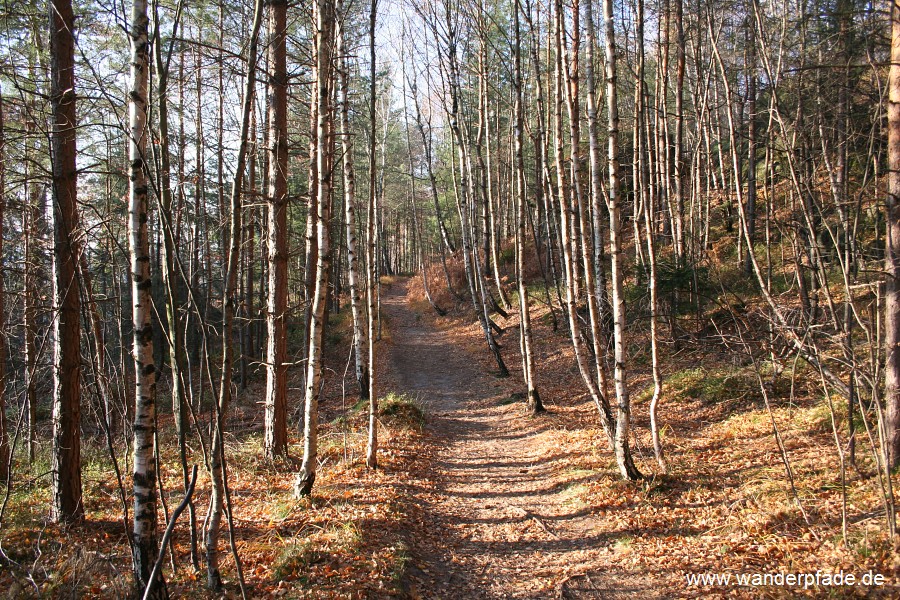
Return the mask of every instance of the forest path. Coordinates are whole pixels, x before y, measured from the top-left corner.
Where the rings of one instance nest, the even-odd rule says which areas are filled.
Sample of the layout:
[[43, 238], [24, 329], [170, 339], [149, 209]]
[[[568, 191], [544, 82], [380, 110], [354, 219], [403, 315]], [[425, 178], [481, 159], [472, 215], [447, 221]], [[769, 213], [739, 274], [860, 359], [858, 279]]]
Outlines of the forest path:
[[[410, 490], [422, 513], [410, 530], [411, 559], [405, 582], [411, 598], [594, 598], [657, 597], [649, 583], [604, 568], [604, 557], [615, 551], [617, 540], [597, 528], [598, 515], [578, 501], [579, 486], [594, 478], [594, 474], [572, 468], [572, 453], [543, 433], [552, 427], [552, 414], [532, 419], [524, 415], [522, 402], [510, 403], [507, 388], [515, 383], [486, 373], [477, 360], [448, 335], [421, 321], [407, 302], [404, 280], [384, 290], [382, 305], [391, 336], [388, 377], [400, 391], [418, 398], [426, 406], [432, 460], [429, 478], [433, 485]], [[517, 343], [515, 331], [507, 332], [506, 346]]]

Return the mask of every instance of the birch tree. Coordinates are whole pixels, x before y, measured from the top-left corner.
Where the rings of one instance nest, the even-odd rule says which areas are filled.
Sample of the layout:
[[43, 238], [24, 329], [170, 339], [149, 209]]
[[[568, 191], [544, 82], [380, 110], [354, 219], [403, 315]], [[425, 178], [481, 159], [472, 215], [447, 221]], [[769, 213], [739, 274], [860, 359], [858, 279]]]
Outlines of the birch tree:
[[890, 9], [891, 31], [890, 67], [888, 85], [888, 173], [886, 207], [886, 240], [885, 263], [886, 278], [885, 293], [885, 350], [886, 354], [885, 373], [886, 433], [889, 456], [888, 462], [893, 469], [900, 465], [900, 1], [892, 0]]
[[623, 267], [623, 244], [619, 200], [620, 189], [619, 172], [619, 131], [618, 102], [616, 84], [617, 73], [613, 0], [603, 0], [605, 32], [606, 85], [608, 142], [608, 196], [607, 205], [609, 210], [612, 299], [612, 312], [614, 332], [614, 344], [616, 411], [615, 455], [622, 478], [633, 480], [642, 477], [634, 464], [629, 447], [630, 424], [631, 420], [629, 390], [626, 376], [627, 358], [625, 310], [623, 293], [624, 287], [622, 271]]
[[369, 184], [368, 211], [366, 229], [366, 263], [367, 267], [366, 286], [369, 374], [369, 415], [366, 463], [369, 468], [377, 468], [377, 413], [378, 407], [376, 362], [377, 358], [375, 345], [377, 333], [378, 315], [378, 303], [377, 292], [378, 282], [377, 253], [377, 222], [378, 218], [376, 180], [376, 77], [375, 30], [376, 22], [377, 0], [371, 0], [369, 18], [369, 55], [370, 65], [369, 110]]
[[[187, 401], [187, 359], [185, 345], [186, 319], [180, 305], [180, 297], [184, 282], [183, 273], [178, 255], [178, 245], [180, 234], [174, 201], [171, 177], [168, 89], [171, 62], [174, 46], [182, 16], [182, 2], [177, 6], [166, 52], [162, 43], [158, 1], [153, 6], [153, 49], [155, 68], [157, 123], [158, 137], [154, 140], [153, 147], [156, 169], [156, 190], [159, 208], [158, 221], [162, 231], [163, 245], [160, 263], [164, 290], [169, 364], [171, 371], [171, 396], [184, 490], [187, 491], [190, 481], [187, 457], [188, 410]], [[192, 558], [196, 557], [196, 528], [193, 500], [189, 504], [191, 519], [191, 538]], [[184, 140], [183, 119], [179, 119], [180, 134], [178, 140]], [[179, 152], [179, 171], [182, 175], [184, 152]], [[96, 362], [101, 365], [103, 354], [98, 354]], [[183, 109], [183, 85], [179, 85], [181, 97]]]
[[[520, 347], [522, 358], [524, 383], [526, 387], [528, 409], [533, 415], [545, 410], [535, 382], [535, 367], [532, 348], [531, 319], [527, 285], [525, 281], [525, 236], [527, 213], [529, 207], [526, 195], [527, 186], [524, 161], [524, 120], [521, 47], [520, 1], [516, 0], [514, 10], [514, 85], [515, 89], [514, 114], [515, 191], [517, 199], [517, 216], [515, 242], [516, 275], [519, 299], [520, 329]], [[500, 284], [498, 279], [497, 284], [499, 290]]]
[[350, 77], [345, 53], [347, 16], [344, 12], [345, 4], [341, 1], [338, 8], [341, 19], [337, 22], [336, 53], [341, 65], [338, 69], [340, 104], [340, 131], [343, 159], [344, 201], [347, 253], [347, 269], [353, 325], [353, 345], [355, 372], [361, 400], [369, 400], [369, 378], [366, 354], [368, 343], [367, 327], [363, 323], [365, 312], [360, 293], [360, 285], [356, 231], [356, 183], [353, 156], [354, 147], [350, 123], [349, 83]]
[[[37, 396], [36, 389], [37, 347], [35, 341], [37, 333], [36, 318], [37, 309], [36, 270], [37, 253], [35, 247], [38, 236], [38, 225], [40, 211], [38, 207], [41, 186], [31, 176], [30, 158], [32, 149], [30, 141], [25, 147], [25, 204], [23, 208], [23, 233], [22, 237], [23, 257], [23, 276], [22, 287], [23, 303], [24, 379], [25, 409], [27, 414], [26, 445], [29, 464], [34, 462], [37, 440]], [[33, 126], [30, 120], [26, 125], [26, 134], [32, 133]]]
[[129, 93], [129, 244], [131, 265], [133, 336], [133, 350], [135, 373], [134, 454], [133, 468], [134, 502], [132, 539], [134, 577], [137, 590], [152, 587], [151, 598], [167, 598], [162, 581], [150, 581], [150, 575], [158, 553], [157, 532], [157, 484], [155, 448], [157, 370], [154, 363], [150, 264], [151, 260], [148, 236], [148, 187], [146, 158], [147, 138], [148, 85], [150, 65], [148, 32], [149, 22], [146, 0], [134, 0], [132, 7], [130, 39], [131, 43], [131, 87]]
[[317, 194], [317, 208], [319, 216], [316, 231], [317, 259], [315, 273], [315, 287], [310, 315], [310, 326], [308, 342], [308, 359], [305, 395], [304, 455], [303, 460], [295, 481], [295, 495], [301, 496], [310, 494], [316, 478], [318, 440], [318, 406], [320, 390], [323, 333], [331, 259], [330, 219], [333, 155], [333, 116], [331, 102], [331, 79], [333, 75], [333, 43], [335, 11], [333, 0], [318, 0], [315, 13], [317, 30], [315, 99], [317, 114], [316, 132]]
[[[10, 474], [9, 466], [10, 460], [10, 448], [9, 444], [5, 397], [6, 393], [6, 374], [7, 348], [6, 339], [0, 339], [0, 483], [8, 481]], [[2, 90], [0, 88], [0, 257], [3, 257], [3, 237], [6, 187], [5, 189], [5, 137], [3, 112], [4, 108]], [[3, 277], [0, 275], [0, 333], [6, 338], [6, 322], [4, 310], [4, 295], [5, 291]]]

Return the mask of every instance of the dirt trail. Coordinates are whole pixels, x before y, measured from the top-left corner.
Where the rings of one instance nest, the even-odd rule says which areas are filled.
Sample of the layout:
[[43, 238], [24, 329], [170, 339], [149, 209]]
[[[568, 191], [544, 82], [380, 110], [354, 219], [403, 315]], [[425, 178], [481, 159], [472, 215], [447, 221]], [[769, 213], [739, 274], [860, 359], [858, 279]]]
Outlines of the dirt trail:
[[[571, 469], [572, 452], [549, 442], [553, 437], [544, 435], [552, 425], [552, 414], [533, 419], [523, 416], [523, 404], [504, 402], [514, 381], [501, 380], [484, 371], [477, 360], [437, 330], [421, 322], [407, 304], [404, 284], [398, 283], [385, 291], [383, 306], [391, 332], [390, 377], [399, 390], [416, 396], [425, 404], [435, 443], [433, 485], [413, 492], [422, 510], [422, 521], [410, 534], [412, 559], [406, 583], [413, 598], [567, 598], [657, 596], [648, 583], [604, 569], [604, 556], [616, 551], [617, 540], [600, 531], [597, 514], [579, 502], [577, 489], [597, 475]], [[513, 330], [506, 345], [515, 343]]]

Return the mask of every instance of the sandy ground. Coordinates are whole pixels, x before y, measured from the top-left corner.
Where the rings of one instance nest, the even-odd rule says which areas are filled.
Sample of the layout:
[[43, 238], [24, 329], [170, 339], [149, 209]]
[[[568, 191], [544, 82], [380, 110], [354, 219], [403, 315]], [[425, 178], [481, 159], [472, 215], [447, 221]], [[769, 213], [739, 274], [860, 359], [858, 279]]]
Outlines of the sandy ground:
[[[406, 584], [412, 598], [516, 598], [663, 597], [650, 582], [604, 568], [604, 557], [615, 551], [615, 542], [596, 525], [601, 516], [580, 504], [571, 492], [575, 486], [591, 478], [592, 474], [571, 469], [571, 452], [549, 444], [541, 433], [553, 426], [553, 413], [534, 418], [524, 415], [522, 402], [509, 403], [509, 390], [517, 383], [488, 374], [472, 356], [439, 331], [419, 321], [406, 302], [405, 287], [401, 282], [385, 290], [383, 305], [391, 335], [390, 378], [400, 391], [417, 397], [426, 407], [432, 448], [433, 484], [412, 491], [423, 515], [410, 532], [411, 561]], [[506, 344], [517, 343], [515, 330], [506, 334]]]

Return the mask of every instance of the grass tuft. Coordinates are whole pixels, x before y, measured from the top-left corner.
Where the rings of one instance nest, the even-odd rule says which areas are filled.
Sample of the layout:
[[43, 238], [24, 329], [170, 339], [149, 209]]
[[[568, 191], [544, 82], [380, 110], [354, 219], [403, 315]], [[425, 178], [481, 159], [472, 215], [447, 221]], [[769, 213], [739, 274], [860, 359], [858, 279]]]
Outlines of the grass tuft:
[[426, 422], [425, 409], [421, 402], [415, 398], [406, 394], [398, 394], [391, 392], [379, 401], [379, 414], [389, 425], [398, 429], [421, 431]]

